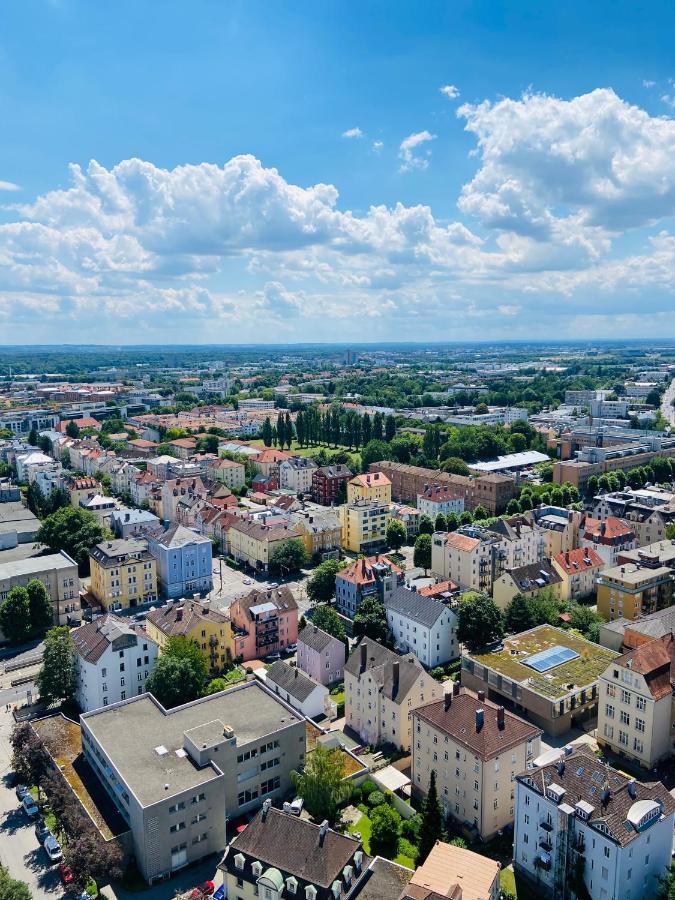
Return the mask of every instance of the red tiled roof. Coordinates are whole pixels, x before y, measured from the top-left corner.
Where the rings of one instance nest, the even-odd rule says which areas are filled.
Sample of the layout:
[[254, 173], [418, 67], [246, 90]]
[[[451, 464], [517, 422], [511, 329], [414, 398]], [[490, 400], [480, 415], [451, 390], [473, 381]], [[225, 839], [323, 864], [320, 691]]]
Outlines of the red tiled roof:
[[390, 566], [393, 573], [399, 575], [403, 571], [390, 561], [388, 557], [380, 554], [374, 556], [357, 560], [347, 567], [339, 571], [338, 577], [345, 580], [358, 585], [368, 584], [375, 580], [372, 568], [375, 564], [382, 564]]
[[603, 541], [615, 541], [621, 538], [629, 540], [634, 536], [632, 529], [623, 520], [610, 516], [603, 520], [588, 517], [585, 522], [584, 529], [584, 538], [591, 539], [597, 538], [602, 544]]
[[380, 472], [371, 472], [358, 475], [351, 479], [351, 484], [357, 484], [363, 487], [374, 487], [391, 485], [391, 481], [387, 476]]
[[559, 553], [555, 557], [555, 562], [569, 575], [593, 568], [604, 568], [604, 563], [601, 557], [591, 548], [585, 547]]
[[675, 636], [668, 634], [643, 644], [625, 654], [614, 662], [629, 669], [643, 676], [655, 701], [672, 693], [671, 667], [675, 661]]
[[464, 552], [471, 552], [481, 543], [479, 539], [470, 537], [470, 536], [461, 534], [454, 532], [450, 532], [447, 536], [445, 541], [446, 545], [450, 546], [457, 550]]
[[459, 586], [452, 581], [448, 580], [423, 587], [418, 589], [418, 593], [423, 596], [432, 597], [436, 597], [446, 593], [453, 593], [459, 591]]

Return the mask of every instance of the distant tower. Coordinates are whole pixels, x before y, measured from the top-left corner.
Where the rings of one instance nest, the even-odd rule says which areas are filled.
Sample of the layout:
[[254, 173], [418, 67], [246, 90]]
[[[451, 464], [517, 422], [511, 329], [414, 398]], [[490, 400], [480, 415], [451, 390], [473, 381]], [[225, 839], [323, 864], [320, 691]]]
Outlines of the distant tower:
[[358, 355], [353, 349], [349, 348], [344, 351], [343, 357], [343, 364], [347, 366], [355, 365], [358, 360]]

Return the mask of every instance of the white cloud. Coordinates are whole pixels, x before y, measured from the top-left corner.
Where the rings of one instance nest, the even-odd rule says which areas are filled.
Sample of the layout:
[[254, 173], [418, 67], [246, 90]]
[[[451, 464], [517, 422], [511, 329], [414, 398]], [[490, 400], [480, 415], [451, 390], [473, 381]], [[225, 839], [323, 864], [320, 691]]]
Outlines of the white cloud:
[[379, 140], [375, 140], [372, 144], [372, 148], [375, 153], [380, 153], [383, 148], [384, 144], [383, 141]]
[[[400, 171], [404, 172], [413, 169], [425, 169], [428, 165], [428, 159], [424, 156], [416, 155], [416, 152], [422, 145], [435, 139], [436, 135], [432, 134], [427, 130], [411, 134], [401, 142], [399, 149], [399, 157], [402, 161]], [[426, 154], [431, 152], [427, 149]]]
[[643, 79], [642, 84], [643, 87], [647, 89], [653, 88], [656, 84], [656, 82], [652, 80]]
[[356, 139], [364, 137], [364, 132], [358, 127], [353, 127], [343, 132], [342, 135], [343, 138], [352, 139], [356, 138]]
[[460, 90], [454, 85], [448, 84], [443, 86], [438, 90], [449, 100], [454, 100], [460, 96]]
[[6, 191], [11, 192], [20, 191], [20, 186], [12, 182], [6, 181], [0, 181], [0, 191]]

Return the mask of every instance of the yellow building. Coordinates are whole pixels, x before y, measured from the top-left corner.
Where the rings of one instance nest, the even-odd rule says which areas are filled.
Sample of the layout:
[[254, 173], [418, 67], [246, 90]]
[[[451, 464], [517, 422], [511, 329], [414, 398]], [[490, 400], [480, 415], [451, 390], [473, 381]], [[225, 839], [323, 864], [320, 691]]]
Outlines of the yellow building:
[[610, 621], [621, 618], [634, 619], [639, 616], [649, 614], [668, 607], [673, 603], [673, 577], [672, 570], [665, 566], [649, 567], [633, 563], [626, 563], [603, 571], [597, 581], [597, 611], [606, 620]]
[[341, 541], [343, 549], [367, 555], [381, 548], [386, 541], [386, 529], [390, 516], [389, 501], [378, 501], [358, 500], [338, 507], [341, 529]]
[[293, 521], [301, 531], [301, 539], [306, 551], [311, 558], [317, 555], [334, 553], [338, 554], [341, 544], [342, 529], [339, 518], [333, 509], [325, 510], [313, 509], [309, 511], [303, 511], [293, 514]]
[[267, 570], [271, 558], [279, 545], [291, 539], [303, 540], [303, 531], [296, 525], [266, 523], [264, 519], [255, 520], [242, 517], [233, 517], [227, 531], [227, 541], [230, 555], [236, 560], [258, 570]]
[[199, 646], [206, 659], [211, 675], [216, 674], [234, 658], [234, 651], [232, 627], [227, 615], [210, 607], [207, 603], [192, 600], [180, 602], [169, 602], [163, 607], [149, 611], [146, 621], [147, 635], [158, 644], [161, 653], [171, 637], [183, 637], [194, 640]]
[[151, 602], [157, 599], [157, 576], [156, 561], [148, 550], [145, 541], [129, 539], [122, 539], [102, 542], [89, 551], [91, 577], [90, 592], [98, 603], [107, 611], [123, 609]]
[[350, 504], [360, 500], [375, 501], [391, 503], [391, 482], [387, 476], [380, 472], [369, 472], [354, 477], [347, 484], [347, 502]]

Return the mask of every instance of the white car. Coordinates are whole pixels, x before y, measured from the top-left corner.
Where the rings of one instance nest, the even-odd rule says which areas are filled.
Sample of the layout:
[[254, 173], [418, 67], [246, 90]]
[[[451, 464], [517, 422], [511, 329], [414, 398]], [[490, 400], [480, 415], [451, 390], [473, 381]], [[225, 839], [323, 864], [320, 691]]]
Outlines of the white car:
[[54, 836], [50, 834], [45, 840], [43, 844], [44, 849], [52, 863], [62, 861], [63, 856], [61, 848], [58, 842]]
[[30, 794], [27, 794], [24, 798], [22, 802], [22, 807], [24, 811], [29, 818], [34, 818], [38, 816], [39, 812], [39, 808]]

